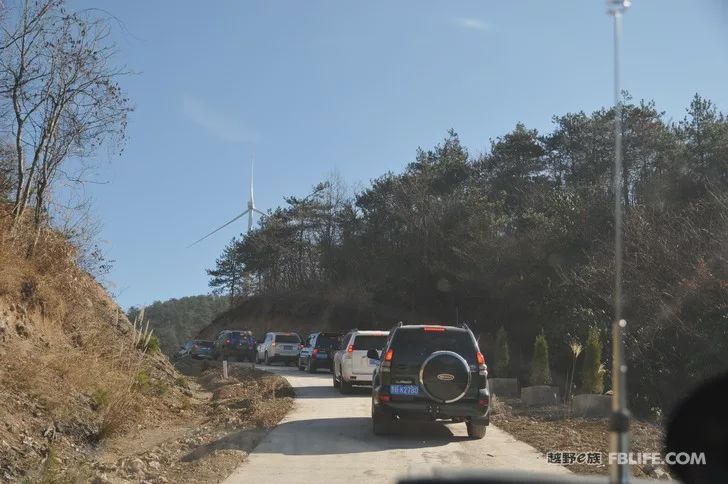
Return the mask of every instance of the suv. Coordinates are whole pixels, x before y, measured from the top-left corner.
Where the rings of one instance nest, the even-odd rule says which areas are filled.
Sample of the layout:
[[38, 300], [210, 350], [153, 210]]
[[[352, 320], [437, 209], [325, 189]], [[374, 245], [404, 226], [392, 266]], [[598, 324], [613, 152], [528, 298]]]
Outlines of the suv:
[[282, 362], [286, 365], [297, 361], [300, 349], [300, 344], [301, 340], [298, 334], [290, 332], [268, 332], [262, 342], [258, 347], [257, 351], [256, 362], [264, 362], [267, 366], [273, 362]]
[[353, 330], [342, 338], [341, 349], [334, 354], [334, 370], [332, 376], [334, 388], [338, 388], [342, 394], [350, 393], [353, 385], [371, 385], [373, 371], [379, 363], [379, 359], [372, 359], [367, 356], [369, 350], [381, 351], [386, 343], [389, 331]]
[[298, 366], [300, 370], [305, 370], [310, 373], [314, 373], [320, 368], [326, 368], [333, 372], [333, 357], [335, 352], [339, 347], [339, 340], [342, 334], [338, 332], [317, 332], [309, 335], [301, 349], [298, 361]]
[[368, 358], [380, 360], [373, 376], [371, 411], [374, 435], [382, 435], [390, 432], [395, 419], [447, 420], [466, 423], [468, 436], [477, 439], [484, 437], [489, 420], [489, 393], [486, 362], [472, 333], [465, 324], [460, 327], [436, 325], [405, 325], [401, 324], [392, 330], [382, 355], [373, 349], [368, 351]]
[[255, 340], [251, 331], [235, 330], [223, 330], [218, 335], [214, 343], [214, 347], [213, 352], [216, 359], [224, 359], [235, 358], [240, 361], [248, 360], [252, 362], [255, 354]]

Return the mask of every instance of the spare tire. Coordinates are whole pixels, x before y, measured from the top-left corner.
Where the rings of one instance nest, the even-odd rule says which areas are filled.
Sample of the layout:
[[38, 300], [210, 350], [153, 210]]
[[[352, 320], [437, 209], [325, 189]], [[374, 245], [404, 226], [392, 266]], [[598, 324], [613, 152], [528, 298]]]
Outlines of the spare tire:
[[429, 398], [441, 403], [451, 403], [459, 400], [464, 397], [470, 385], [471, 377], [469, 366], [466, 360], [457, 353], [450, 351], [435, 351], [423, 363], [420, 369], [419, 377], [421, 386]]

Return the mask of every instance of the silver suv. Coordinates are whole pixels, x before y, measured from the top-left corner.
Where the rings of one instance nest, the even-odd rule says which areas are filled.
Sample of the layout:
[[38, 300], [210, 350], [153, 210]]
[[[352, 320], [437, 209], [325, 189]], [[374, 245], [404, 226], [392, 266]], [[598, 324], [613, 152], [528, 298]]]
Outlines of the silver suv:
[[298, 361], [301, 343], [301, 340], [298, 334], [290, 332], [268, 332], [261, 343], [257, 346], [256, 363], [262, 362], [268, 365], [274, 362], [282, 362], [286, 365]]

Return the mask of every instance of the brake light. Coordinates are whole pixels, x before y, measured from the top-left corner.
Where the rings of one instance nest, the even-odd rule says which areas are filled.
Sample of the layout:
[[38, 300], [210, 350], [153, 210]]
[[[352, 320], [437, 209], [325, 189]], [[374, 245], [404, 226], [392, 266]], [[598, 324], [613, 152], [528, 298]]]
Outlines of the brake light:
[[353, 345], [348, 345], [347, 350], [348, 353], [352, 353], [354, 349]]
[[392, 362], [391, 361], [393, 357], [393, 350], [391, 347], [386, 353], [384, 359], [384, 361], [388, 362]]
[[391, 399], [390, 395], [385, 395], [382, 394], [378, 395], [378, 401], [381, 402], [389, 402]]
[[478, 402], [479, 406], [488, 406], [489, 402], [489, 399], [487, 398], [480, 398]]
[[441, 326], [425, 326], [424, 329], [425, 332], [444, 332], [445, 330], [445, 328]]
[[274, 340], [271, 344], [271, 347], [275, 347], [276, 346], [276, 342]]
[[230, 339], [226, 339], [225, 342], [225, 344], [229, 344], [230, 343]]
[[314, 356], [318, 354], [319, 350], [316, 348], [315, 347], [312, 351], [312, 353]]
[[486, 361], [484, 356], [481, 352], [477, 352], [476, 354], [476, 358], [478, 365], [485, 365]]

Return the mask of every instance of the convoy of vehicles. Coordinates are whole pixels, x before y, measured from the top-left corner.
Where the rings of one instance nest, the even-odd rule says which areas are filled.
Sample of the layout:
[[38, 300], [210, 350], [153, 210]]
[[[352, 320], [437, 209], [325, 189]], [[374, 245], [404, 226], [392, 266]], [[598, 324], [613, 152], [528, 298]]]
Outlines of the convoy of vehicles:
[[389, 331], [355, 330], [351, 331], [342, 337], [340, 348], [334, 355], [334, 365], [332, 376], [334, 388], [338, 388], [342, 394], [350, 393], [353, 385], [371, 385], [373, 372], [379, 364], [379, 358], [370, 358], [368, 354], [369, 350], [375, 350], [379, 352], [383, 349], [389, 335]]
[[275, 362], [296, 363], [299, 369], [313, 373], [324, 367], [332, 373], [333, 387], [345, 394], [351, 392], [354, 385], [371, 386], [371, 411], [373, 432], [377, 435], [389, 434], [399, 420], [433, 420], [465, 423], [469, 437], [479, 439], [484, 437], [488, 425], [490, 396], [487, 381], [487, 365], [474, 336], [466, 325], [450, 326], [436, 324], [424, 325], [404, 325], [400, 323], [390, 331], [354, 329], [345, 334], [329, 331], [315, 332], [308, 335], [302, 343], [298, 334], [291, 332], [268, 332], [257, 347], [251, 331], [225, 330], [220, 332], [214, 343], [201, 340], [192, 340], [182, 346], [176, 356], [190, 356], [194, 358], [208, 358], [248, 360], [269, 365]]
[[297, 362], [299, 355], [301, 340], [298, 334], [290, 332], [269, 332], [258, 346], [255, 360], [258, 363], [262, 362], [267, 365], [276, 362], [281, 362], [285, 365]]

